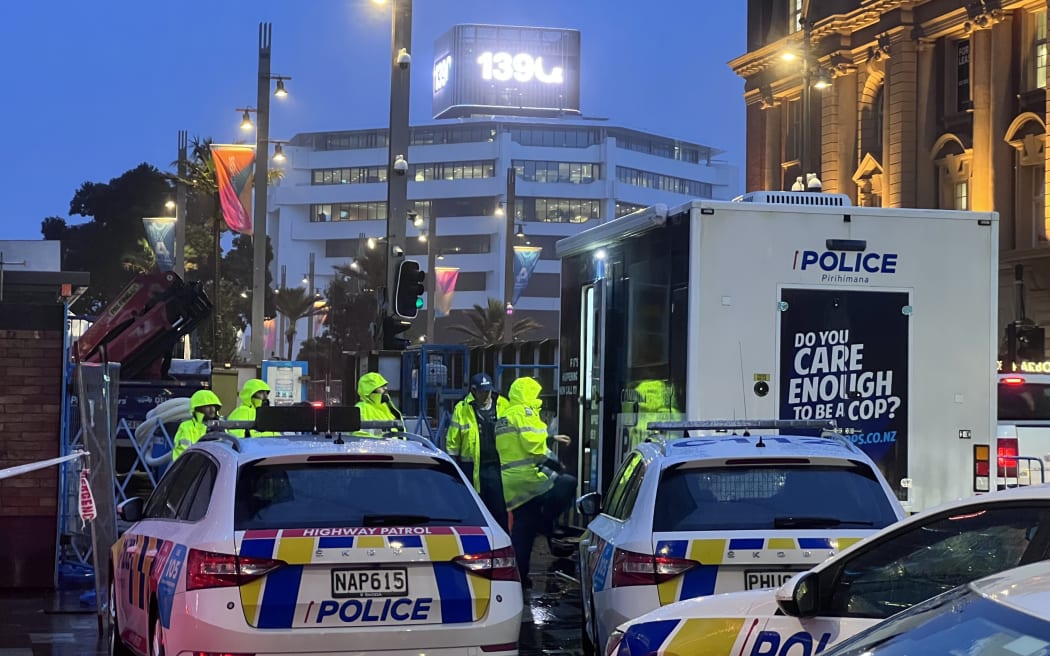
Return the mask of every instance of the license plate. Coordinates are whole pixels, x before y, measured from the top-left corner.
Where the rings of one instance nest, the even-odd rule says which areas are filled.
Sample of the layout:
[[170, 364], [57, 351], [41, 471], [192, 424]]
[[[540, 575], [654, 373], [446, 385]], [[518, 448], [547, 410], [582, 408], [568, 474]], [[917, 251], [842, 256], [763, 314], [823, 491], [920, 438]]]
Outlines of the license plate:
[[745, 590], [769, 588], [776, 588], [782, 585], [798, 572], [794, 571], [754, 570], [747, 570], [744, 572], [745, 580]]
[[331, 571], [332, 591], [332, 597], [365, 597], [406, 596], [408, 592], [407, 581], [407, 570], [403, 568], [385, 568], [383, 569], [336, 569]]

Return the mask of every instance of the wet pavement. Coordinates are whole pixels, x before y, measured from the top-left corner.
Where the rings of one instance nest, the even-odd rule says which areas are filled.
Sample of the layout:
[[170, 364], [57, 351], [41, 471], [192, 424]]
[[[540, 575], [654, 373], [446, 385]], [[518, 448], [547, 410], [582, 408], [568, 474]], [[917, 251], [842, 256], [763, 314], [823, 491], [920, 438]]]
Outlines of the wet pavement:
[[[83, 605], [80, 601], [81, 591], [0, 591], [0, 656], [103, 656], [108, 654], [108, 644], [98, 636], [98, 621], [94, 608]], [[533, 557], [532, 589], [528, 590], [520, 637], [520, 656], [565, 655], [583, 654], [580, 643], [582, 614], [578, 584], [570, 577], [575, 564], [568, 561], [552, 559], [543, 541], [538, 539]]]

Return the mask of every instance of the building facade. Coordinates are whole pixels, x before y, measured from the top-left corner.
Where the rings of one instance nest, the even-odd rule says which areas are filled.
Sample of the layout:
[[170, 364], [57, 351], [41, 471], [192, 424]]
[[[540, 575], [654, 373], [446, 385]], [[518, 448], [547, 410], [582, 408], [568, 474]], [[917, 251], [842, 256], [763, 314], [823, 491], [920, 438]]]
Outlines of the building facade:
[[[1050, 219], [1045, 202], [1049, 163], [1044, 148], [1047, 120], [1047, 0], [748, 0], [747, 53], [729, 64], [744, 80], [747, 117], [747, 190], [788, 189], [805, 171], [818, 173], [825, 191], [848, 194], [858, 206], [994, 210], [1000, 213], [1000, 332], [1010, 322], [1023, 317], [1044, 325], [1050, 322]], [[1013, 284], [1017, 265], [1023, 265], [1026, 303], [1020, 303]]]
[[[447, 328], [467, 322], [462, 314], [476, 304], [485, 307], [490, 299], [504, 300], [509, 248], [519, 244], [541, 247], [539, 260], [514, 309], [514, 318], [532, 317], [542, 326], [529, 339], [557, 339], [561, 268], [555, 253], [555, 241], [595, 224], [655, 203], [671, 204], [696, 197], [726, 199], [737, 189], [736, 168], [715, 159], [720, 152], [702, 145], [590, 121], [561, 119], [518, 119], [509, 117], [459, 120], [411, 128], [408, 195], [423, 227], [407, 222], [406, 256], [418, 261], [427, 275], [426, 305], [407, 336], [416, 340], [426, 331], [426, 314], [432, 311], [433, 267], [452, 267], [460, 269], [449, 314], [435, 317], [431, 343], [460, 343], [463, 337]], [[370, 240], [386, 235], [387, 129], [297, 134], [285, 149], [284, 178], [270, 189], [267, 226], [275, 251], [274, 276], [291, 287], [308, 276], [308, 262], [314, 257], [314, 290], [323, 293], [339, 265], [348, 265], [365, 253]], [[422, 230], [428, 234], [425, 243], [417, 238]], [[514, 219], [504, 216], [510, 205]], [[308, 336], [301, 325], [299, 340]]]

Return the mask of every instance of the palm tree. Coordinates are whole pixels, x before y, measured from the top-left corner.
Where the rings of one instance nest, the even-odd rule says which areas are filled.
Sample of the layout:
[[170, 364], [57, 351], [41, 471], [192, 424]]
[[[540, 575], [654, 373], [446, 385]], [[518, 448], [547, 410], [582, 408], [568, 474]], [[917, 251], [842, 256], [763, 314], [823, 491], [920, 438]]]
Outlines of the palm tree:
[[135, 274], [143, 274], [152, 271], [156, 265], [155, 255], [146, 238], [140, 238], [137, 242], [137, 250], [132, 251], [125, 254], [122, 259], [122, 268]]
[[297, 331], [297, 322], [303, 318], [320, 313], [320, 309], [315, 307], [315, 298], [311, 297], [302, 287], [282, 287], [275, 292], [274, 301], [277, 312], [285, 316], [289, 321], [289, 326], [285, 333], [285, 337], [287, 341], [288, 357], [291, 358], [295, 335]]
[[[496, 298], [489, 298], [486, 308], [475, 303], [472, 310], [464, 314], [470, 323], [466, 325], [452, 325], [448, 329], [461, 333], [466, 336], [466, 346], [477, 347], [499, 346], [505, 344], [504, 337], [505, 322], [507, 318], [504, 303]], [[524, 318], [514, 321], [512, 328], [512, 340], [517, 341], [522, 340], [526, 334], [542, 327], [537, 321], [531, 318]]]
[[386, 286], [386, 265], [383, 252], [377, 249], [369, 249], [364, 251], [364, 255], [345, 265], [336, 265], [332, 267], [337, 274], [345, 279], [356, 280], [359, 284], [359, 293], [371, 293]]

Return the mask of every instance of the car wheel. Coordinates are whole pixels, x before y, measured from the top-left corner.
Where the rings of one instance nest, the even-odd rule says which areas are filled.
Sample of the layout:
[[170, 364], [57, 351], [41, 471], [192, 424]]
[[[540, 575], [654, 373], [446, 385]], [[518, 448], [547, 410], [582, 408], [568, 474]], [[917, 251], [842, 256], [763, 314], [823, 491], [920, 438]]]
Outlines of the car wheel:
[[113, 656], [134, 656], [130, 649], [124, 644], [120, 636], [120, 631], [116, 607], [116, 602], [115, 581], [111, 578], [110, 582], [108, 599], [109, 609], [109, 653]]
[[150, 656], [166, 656], [165, 643], [163, 630], [158, 613], [153, 620], [153, 629], [151, 633], [150, 652]]

